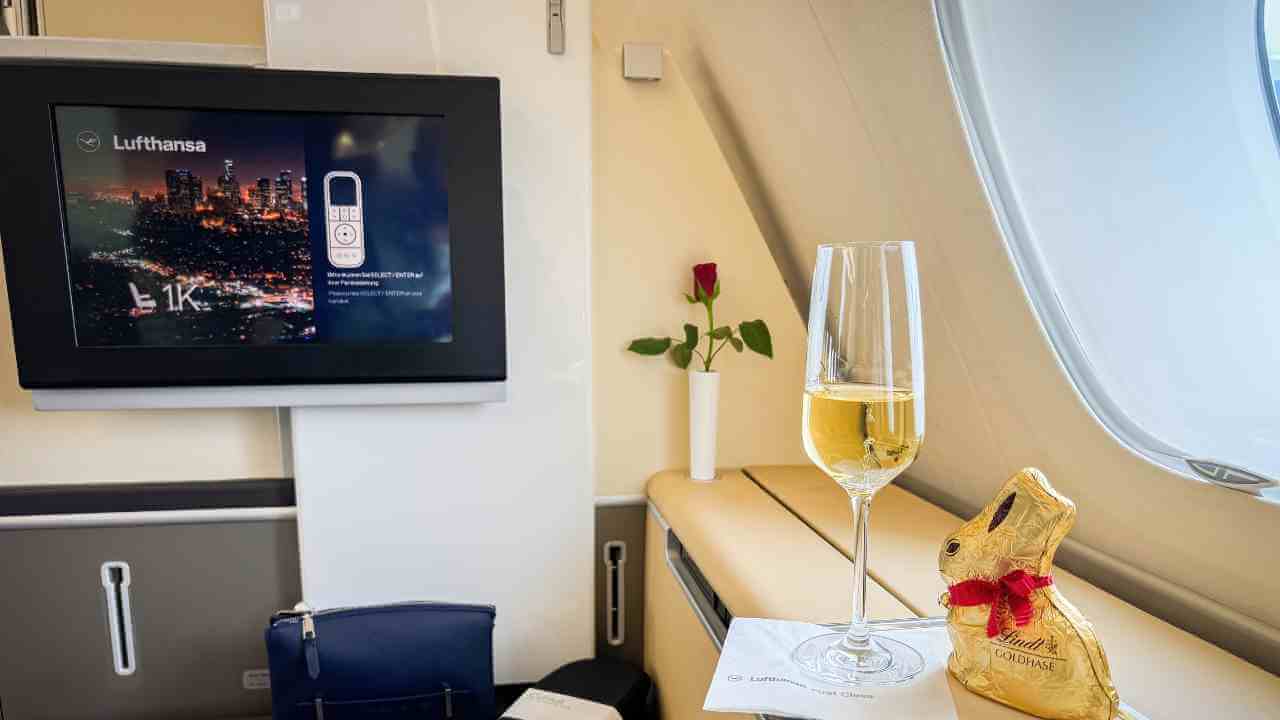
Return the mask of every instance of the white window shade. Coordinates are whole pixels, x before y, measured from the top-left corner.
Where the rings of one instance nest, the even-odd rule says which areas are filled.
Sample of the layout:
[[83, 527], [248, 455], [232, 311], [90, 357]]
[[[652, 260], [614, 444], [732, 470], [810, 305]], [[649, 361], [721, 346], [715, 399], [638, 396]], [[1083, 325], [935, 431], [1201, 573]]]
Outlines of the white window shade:
[[1260, 55], [1257, 5], [1243, 0], [1183, 2], [997, 2], [939, 0], [939, 18], [958, 91], [993, 201], [1028, 293], [1077, 388], [1103, 424], [1132, 449], [1186, 475], [1202, 477], [1223, 471], [1187, 460], [1205, 459], [1242, 470], [1236, 477], [1280, 477], [1280, 157]]

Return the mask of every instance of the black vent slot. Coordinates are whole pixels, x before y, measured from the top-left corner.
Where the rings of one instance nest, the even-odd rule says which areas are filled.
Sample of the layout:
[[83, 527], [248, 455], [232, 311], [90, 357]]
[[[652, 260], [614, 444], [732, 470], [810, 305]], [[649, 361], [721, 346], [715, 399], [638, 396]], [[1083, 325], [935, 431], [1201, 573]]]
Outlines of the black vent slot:
[[734, 615], [718, 595], [697, 564], [674, 533], [667, 530], [668, 558], [678, 578], [689, 593], [696, 609], [716, 640], [718, 645], [722, 643]]

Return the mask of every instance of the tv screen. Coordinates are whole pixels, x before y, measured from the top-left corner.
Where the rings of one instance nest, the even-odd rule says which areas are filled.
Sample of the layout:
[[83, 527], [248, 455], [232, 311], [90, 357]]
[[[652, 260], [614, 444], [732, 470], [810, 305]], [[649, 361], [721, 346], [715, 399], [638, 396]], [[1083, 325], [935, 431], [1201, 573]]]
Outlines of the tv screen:
[[63, 61], [0, 61], [8, 142], [0, 146], [0, 228], [20, 382], [28, 389], [502, 381], [506, 376], [499, 87], [495, 78], [386, 75]]
[[77, 345], [83, 347], [160, 346], [196, 347], [291, 343], [373, 343], [391, 341], [449, 342], [452, 338], [448, 181], [443, 162], [444, 130], [441, 117], [413, 116], [207, 111], [61, 105], [54, 112], [66, 229], [65, 237]]

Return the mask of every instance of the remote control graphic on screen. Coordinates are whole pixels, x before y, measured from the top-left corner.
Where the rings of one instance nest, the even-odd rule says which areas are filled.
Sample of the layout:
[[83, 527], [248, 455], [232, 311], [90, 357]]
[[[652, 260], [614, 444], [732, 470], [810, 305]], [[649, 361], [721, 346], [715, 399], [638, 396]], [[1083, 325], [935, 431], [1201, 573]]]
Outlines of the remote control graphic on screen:
[[338, 268], [359, 268], [366, 259], [363, 219], [362, 185], [360, 177], [352, 171], [333, 171], [326, 174], [323, 181], [327, 236], [327, 253], [330, 264]]

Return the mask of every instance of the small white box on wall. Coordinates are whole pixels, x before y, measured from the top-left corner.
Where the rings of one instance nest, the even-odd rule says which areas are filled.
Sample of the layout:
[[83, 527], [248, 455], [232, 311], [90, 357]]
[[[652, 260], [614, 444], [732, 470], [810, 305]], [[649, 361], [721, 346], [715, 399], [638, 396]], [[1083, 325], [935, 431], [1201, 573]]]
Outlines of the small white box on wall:
[[625, 79], [658, 81], [662, 79], [663, 63], [663, 46], [655, 43], [623, 43], [623, 75]]

